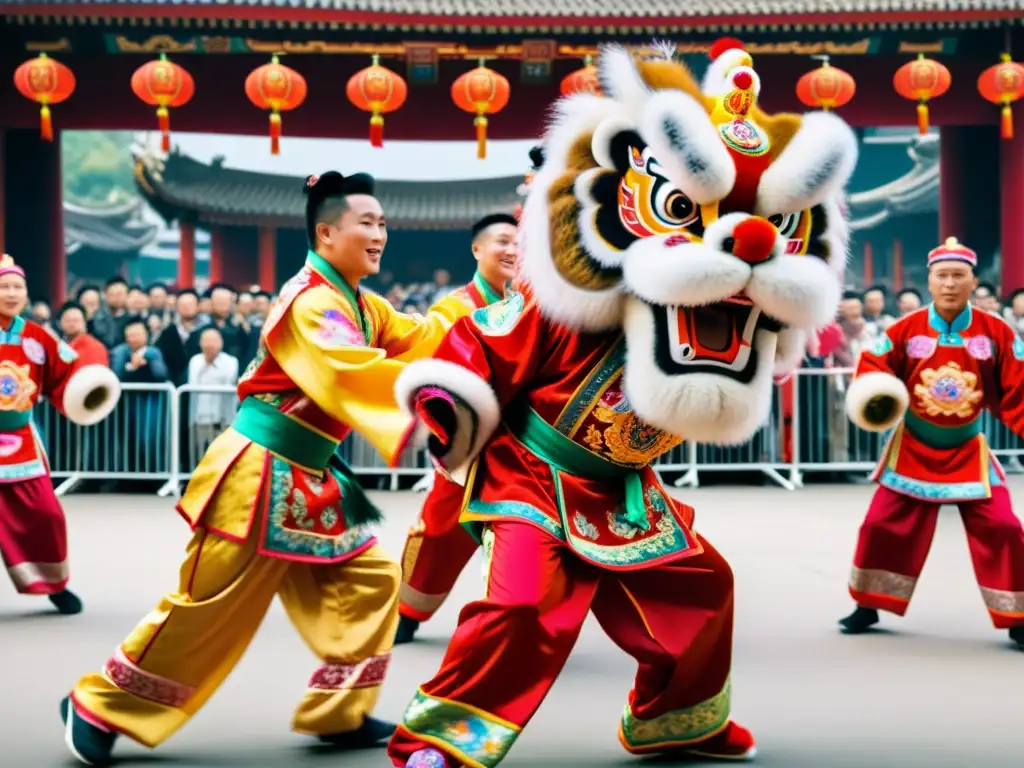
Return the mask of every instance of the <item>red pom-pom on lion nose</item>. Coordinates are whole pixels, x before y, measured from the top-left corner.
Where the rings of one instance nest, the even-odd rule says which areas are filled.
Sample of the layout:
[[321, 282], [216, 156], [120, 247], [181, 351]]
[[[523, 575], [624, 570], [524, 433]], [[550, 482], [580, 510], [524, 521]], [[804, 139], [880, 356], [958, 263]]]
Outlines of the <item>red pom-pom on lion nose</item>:
[[739, 223], [734, 229], [732, 235], [735, 242], [732, 252], [735, 256], [750, 264], [756, 264], [766, 261], [771, 257], [778, 233], [777, 229], [767, 219], [759, 217], [751, 217]]
[[734, 74], [732, 80], [735, 87], [740, 90], [747, 90], [753, 85], [753, 78], [749, 72], [743, 71]]

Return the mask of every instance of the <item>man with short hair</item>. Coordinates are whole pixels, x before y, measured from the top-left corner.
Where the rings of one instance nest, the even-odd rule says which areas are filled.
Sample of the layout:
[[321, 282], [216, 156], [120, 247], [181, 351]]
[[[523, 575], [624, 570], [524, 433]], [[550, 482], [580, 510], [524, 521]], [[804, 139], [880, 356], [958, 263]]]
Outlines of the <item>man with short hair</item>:
[[920, 292], [913, 288], [905, 288], [900, 291], [897, 297], [897, 306], [900, 316], [903, 317], [916, 311], [922, 307], [922, 298]]
[[878, 432], [892, 430], [873, 478], [879, 484], [860, 532], [848, 589], [858, 607], [839, 622], [845, 632], [855, 634], [867, 631], [879, 622], [879, 609], [901, 616], [906, 612], [931, 545], [940, 504], [958, 504], [979, 586], [994, 627], [1009, 630], [1010, 638], [1024, 651], [1024, 529], [1014, 512], [1002, 468], [990, 450], [982, 430], [981, 411], [991, 409], [1016, 434], [1024, 436], [1024, 344], [1004, 320], [969, 304], [976, 287], [977, 254], [953, 238], [930, 252], [928, 259], [929, 290], [933, 300], [926, 310], [905, 316], [862, 352], [847, 397], [847, 414], [862, 429]]
[[[435, 471], [432, 487], [425, 501], [420, 519], [410, 530], [403, 552], [403, 576], [399, 604], [400, 620], [395, 640], [396, 645], [411, 642], [420, 624], [430, 619], [443, 603], [461, 573], [477, 548], [476, 542], [459, 524], [465, 489]], [[503, 300], [506, 285], [516, 277], [516, 218], [509, 214], [493, 214], [483, 218], [472, 227], [472, 252], [478, 267], [471, 282], [442, 299], [434, 308], [447, 302], [461, 302], [474, 310]]]
[[97, 364], [109, 367], [109, 353], [105, 346], [97, 339], [87, 332], [87, 325], [85, 317], [85, 311], [80, 304], [73, 302], [66, 302], [58, 311], [56, 319], [57, 326], [63, 338], [76, 353], [84, 364]]
[[126, 310], [126, 306], [128, 294], [128, 284], [122, 277], [113, 277], [107, 281], [104, 290], [104, 305], [92, 316], [92, 333], [111, 350], [122, 342], [124, 338], [124, 327], [129, 315]]
[[84, 676], [61, 706], [71, 753], [92, 764], [108, 763], [117, 733], [153, 748], [168, 738], [202, 707], [242, 656], [276, 595], [281, 599], [293, 624], [321, 661], [295, 714], [292, 728], [341, 749], [376, 746], [391, 735], [396, 726], [371, 717], [388, 665], [396, 627], [400, 568], [377, 543], [372, 526], [382, 517], [335, 449], [355, 429], [391, 462], [409, 437], [412, 421], [396, 404], [393, 385], [408, 361], [432, 355], [458, 315], [433, 312], [425, 318], [402, 315], [375, 294], [359, 289], [362, 279], [377, 272], [387, 239], [387, 224], [371, 176], [329, 173], [306, 180], [306, 230], [309, 246], [305, 266], [285, 285], [263, 329], [259, 352], [238, 384], [240, 406], [232, 425], [214, 441], [193, 473], [177, 509], [195, 531], [177, 584], [116, 650], [102, 671]]

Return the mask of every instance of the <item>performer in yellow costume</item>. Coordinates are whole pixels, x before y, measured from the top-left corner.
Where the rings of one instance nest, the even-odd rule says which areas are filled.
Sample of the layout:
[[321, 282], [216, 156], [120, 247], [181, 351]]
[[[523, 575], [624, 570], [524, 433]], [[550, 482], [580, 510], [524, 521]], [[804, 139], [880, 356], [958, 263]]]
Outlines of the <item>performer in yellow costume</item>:
[[152, 748], [164, 741], [200, 709], [240, 659], [277, 594], [293, 623], [321, 661], [294, 716], [293, 729], [341, 748], [369, 747], [389, 737], [395, 727], [371, 717], [390, 657], [397, 619], [400, 566], [377, 544], [371, 526], [381, 518], [335, 450], [353, 428], [368, 439], [390, 461], [410, 424], [393, 399], [394, 382], [406, 361], [431, 355], [455, 320], [470, 309], [447, 303], [424, 318], [397, 313], [384, 299], [359, 289], [360, 278], [377, 273], [388, 232], [371, 176], [330, 173], [307, 179], [306, 227], [311, 249], [304, 268], [286, 283], [263, 328], [259, 352], [238, 385], [240, 408], [233, 425], [209, 447], [177, 507], [194, 531], [176, 590], [168, 593], [108, 659], [102, 671], [84, 676], [62, 704], [67, 745], [75, 757], [90, 765], [107, 765], [118, 733]]

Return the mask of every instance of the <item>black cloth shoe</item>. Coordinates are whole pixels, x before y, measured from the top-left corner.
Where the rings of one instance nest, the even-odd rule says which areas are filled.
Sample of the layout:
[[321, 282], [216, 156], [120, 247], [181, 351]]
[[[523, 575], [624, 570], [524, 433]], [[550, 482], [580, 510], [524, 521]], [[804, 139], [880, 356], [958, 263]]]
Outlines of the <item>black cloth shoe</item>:
[[839, 621], [842, 631], [846, 634], [860, 634], [866, 632], [879, 622], [879, 615], [877, 610], [858, 606], [853, 613]]
[[368, 716], [359, 728], [354, 731], [344, 733], [323, 735], [319, 736], [319, 740], [323, 743], [344, 750], [356, 750], [376, 747], [391, 738], [397, 728], [396, 724], [376, 719]]
[[420, 622], [405, 616], [400, 616], [400, 618], [394, 641], [394, 645], [399, 645], [413, 642], [415, 634], [420, 626]]
[[55, 594], [48, 595], [48, 599], [57, 609], [62, 615], [72, 615], [81, 613], [83, 609], [82, 601], [72, 591], [66, 590]]
[[1009, 635], [1011, 640], [1016, 643], [1020, 650], [1024, 650], [1024, 625], [1018, 625], [1009, 629]]
[[95, 727], [77, 714], [68, 695], [60, 702], [60, 713], [65, 726], [65, 743], [72, 755], [83, 764], [94, 766], [107, 766], [112, 762], [111, 753], [118, 734]]

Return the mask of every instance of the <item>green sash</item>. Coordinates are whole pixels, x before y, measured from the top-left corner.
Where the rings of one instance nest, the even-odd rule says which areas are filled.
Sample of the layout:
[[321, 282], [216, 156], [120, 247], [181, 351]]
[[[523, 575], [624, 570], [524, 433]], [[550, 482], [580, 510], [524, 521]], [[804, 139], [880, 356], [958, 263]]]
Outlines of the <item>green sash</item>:
[[912, 410], [908, 409], [905, 414], [904, 419], [906, 428], [918, 439], [925, 444], [934, 448], [955, 448], [963, 445], [981, 433], [981, 420], [979, 416], [969, 423], [949, 427], [936, 425], [915, 414]]
[[31, 422], [32, 416], [31, 410], [25, 411], [0, 411], [0, 432], [14, 432], [26, 426]]
[[625, 518], [631, 525], [644, 531], [649, 529], [648, 516], [642, 479], [637, 471], [605, 460], [570, 439], [548, 423], [529, 406], [512, 409], [506, 423], [516, 438], [531, 452], [555, 470], [590, 479], [623, 479], [625, 484]]
[[276, 454], [290, 463], [313, 469], [330, 471], [341, 488], [344, 514], [350, 525], [381, 521], [383, 515], [365, 493], [355, 474], [338, 453], [340, 444], [305, 427], [268, 404], [249, 396], [242, 403], [232, 425], [235, 430], [256, 444]]

